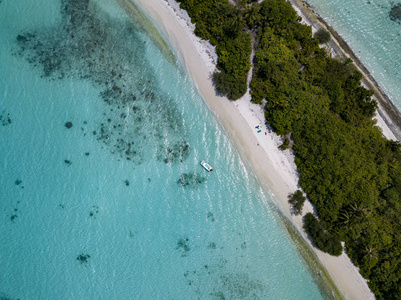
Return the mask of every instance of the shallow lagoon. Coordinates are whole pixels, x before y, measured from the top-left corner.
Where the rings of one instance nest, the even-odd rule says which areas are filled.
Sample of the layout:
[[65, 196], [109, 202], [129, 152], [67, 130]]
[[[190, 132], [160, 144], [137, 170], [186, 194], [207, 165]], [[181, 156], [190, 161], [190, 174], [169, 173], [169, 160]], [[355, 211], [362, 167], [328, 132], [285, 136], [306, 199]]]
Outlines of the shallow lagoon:
[[[2, 0], [0, 11], [4, 17], [0, 21], [1, 46], [0, 77], [1, 138], [0, 151], [1, 237], [0, 258], [2, 262], [0, 296], [9, 299], [218, 299], [322, 299], [319, 290], [272, 208], [272, 200], [260, 187], [241, 161], [235, 150], [182, 69], [170, 63], [144, 34], [139, 31], [112, 0], [90, 1], [50, 1], [46, 4], [25, 0], [12, 1]], [[203, 158], [214, 166], [213, 173], [208, 173], [198, 164]]]

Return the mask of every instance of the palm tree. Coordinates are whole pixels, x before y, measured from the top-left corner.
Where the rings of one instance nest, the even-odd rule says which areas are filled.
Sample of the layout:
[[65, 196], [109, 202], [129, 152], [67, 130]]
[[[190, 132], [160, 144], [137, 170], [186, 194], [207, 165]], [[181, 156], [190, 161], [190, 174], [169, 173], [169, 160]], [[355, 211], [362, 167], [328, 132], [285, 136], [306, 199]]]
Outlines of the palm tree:
[[349, 226], [351, 222], [352, 216], [351, 212], [345, 211], [341, 213], [339, 218], [344, 225]]
[[365, 246], [362, 251], [364, 254], [364, 258], [368, 258], [369, 259], [375, 258], [377, 255], [377, 249], [374, 247], [370, 245], [369, 246]]
[[238, 35], [238, 34], [244, 27], [244, 22], [242, 19], [241, 12], [238, 10], [234, 10], [233, 14], [232, 14], [227, 22], [228, 27], [231, 34], [234, 36]]
[[356, 203], [354, 203], [354, 204], [350, 206], [350, 209], [351, 213], [356, 215], [357, 217], [365, 219], [369, 217], [371, 214], [372, 213], [367, 206], [363, 203], [359, 205]]
[[359, 205], [356, 203], [352, 204], [350, 207], [352, 212], [354, 213], [358, 213], [359, 211]]
[[256, 24], [259, 17], [258, 11], [259, 13], [259, 8], [255, 5], [254, 4], [250, 7], [243, 13], [243, 17], [249, 29], [255, 28], [254, 27], [258, 24]]

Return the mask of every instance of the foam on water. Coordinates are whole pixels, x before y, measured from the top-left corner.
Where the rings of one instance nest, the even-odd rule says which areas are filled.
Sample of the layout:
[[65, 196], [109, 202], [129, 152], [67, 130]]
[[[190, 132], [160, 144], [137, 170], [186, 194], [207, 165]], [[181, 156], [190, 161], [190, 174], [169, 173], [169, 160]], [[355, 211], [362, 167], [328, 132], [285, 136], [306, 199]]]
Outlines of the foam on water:
[[[245, 167], [218, 123], [214, 119], [185, 73], [171, 64], [152, 43], [149, 38], [141, 33], [113, 0], [67, 0], [43, 2], [25, 0], [1, 1], [0, 35], [2, 39], [0, 46], [0, 137], [0, 237], [0, 299], [304, 299], [322, 299], [321, 294], [271, 208], [265, 204], [271, 202]], [[216, 170], [208, 174], [198, 163], [205, 158]]]
[[348, 1], [336, 0], [306, 0], [322, 18], [339, 33], [350, 46], [378, 83], [383, 90], [397, 107], [401, 110], [401, 53], [400, 49], [401, 41], [401, 22], [396, 20], [391, 20], [390, 13], [393, 6], [400, 2], [389, 0], [367, 0], [363, 1], [353, 0]]

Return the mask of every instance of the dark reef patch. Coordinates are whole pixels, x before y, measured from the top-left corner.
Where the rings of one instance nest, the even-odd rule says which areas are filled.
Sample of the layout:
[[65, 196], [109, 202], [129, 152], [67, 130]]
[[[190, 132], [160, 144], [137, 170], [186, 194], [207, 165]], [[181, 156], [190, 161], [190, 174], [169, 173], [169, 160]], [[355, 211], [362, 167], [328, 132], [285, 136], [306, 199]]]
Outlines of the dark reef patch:
[[22, 184], [22, 180], [20, 179], [16, 179], [14, 183], [16, 186], [20, 186], [21, 189], [24, 189], [24, 186], [20, 185]]
[[236, 274], [224, 274], [220, 276], [220, 284], [224, 291], [225, 297], [229, 299], [265, 299], [263, 296], [264, 287], [259, 281], [255, 279], [251, 280], [248, 274], [242, 273]]
[[99, 207], [97, 205], [93, 205], [92, 208], [89, 213], [89, 216], [96, 219], [97, 214], [98, 216], [99, 211]]
[[401, 22], [401, 3], [397, 3], [399, 4], [394, 4], [391, 9], [389, 13], [389, 16], [391, 20], [400, 24]]
[[128, 185], [130, 184], [128, 180], [125, 180], [124, 182], [126, 186], [130, 186]]
[[212, 249], [215, 250], [217, 248], [216, 243], [212, 242], [210, 242], [207, 247], [208, 249]]
[[67, 166], [71, 166], [72, 162], [69, 160], [65, 159], [64, 162]]
[[195, 172], [191, 173], [182, 173], [180, 177], [177, 182], [178, 183], [185, 187], [188, 187], [197, 188], [198, 186], [206, 181], [206, 177], [202, 176]]
[[10, 114], [7, 112], [3, 110], [2, 112], [1, 110], [0, 117], [0, 123], [2, 126], [6, 126], [11, 124], [12, 122], [11, 117], [10, 119]]
[[189, 244], [189, 239], [187, 238], [180, 238], [177, 243], [177, 245], [176, 249], [180, 250], [182, 254], [181, 255], [182, 257], [186, 257], [187, 256], [189, 251], [191, 250], [188, 244]]
[[65, 125], [66, 128], [69, 129], [73, 126], [72, 122], [66, 122]]
[[[23, 58], [29, 63], [42, 70], [42, 77], [48, 80], [62, 80], [67, 77], [88, 81], [99, 90], [99, 97], [104, 103], [104, 110], [99, 113], [98, 121], [88, 129], [93, 135], [88, 134], [107, 146], [110, 152], [137, 165], [146, 159], [153, 158], [166, 163], [181, 163], [190, 155], [190, 147], [181, 114], [169, 95], [162, 92], [157, 85], [156, 71], [149, 67], [149, 63], [146, 59], [146, 47], [143, 39], [130, 19], [124, 21], [111, 17], [93, 2], [86, 0], [61, 0], [61, 22], [53, 27], [42, 28], [29, 32], [22, 32], [16, 38], [16, 48], [14, 55]], [[66, 122], [65, 126], [71, 129], [72, 123]]]
[[86, 264], [87, 263], [89, 258], [90, 258], [90, 255], [89, 254], [85, 254], [81, 253], [83, 254], [79, 254], [76, 259], [82, 264]]
[[190, 148], [189, 144], [185, 141], [181, 141], [172, 145], [161, 145], [159, 149], [158, 158], [160, 161], [164, 161], [165, 163], [172, 162], [182, 162], [189, 156], [190, 152]]
[[[204, 299], [269, 299], [268, 291], [258, 278], [251, 278], [251, 276], [246, 273], [235, 273], [228, 271], [226, 266], [227, 262], [225, 259], [221, 259], [219, 263], [205, 265], [195, 270], [188, 270], [183, 274], [188, 285], [192, 287], [199, 298]], [[213, 283], [211, 291], [207, 295], [201, 294], [209, 285], [211, 279]], [[205, 278], [210, 278], [206, 280]]]
[[207, 218], [213, 222], [215, 221], [215, 218], [213, 213], [212, 212], [208, 212], [207, 217]]

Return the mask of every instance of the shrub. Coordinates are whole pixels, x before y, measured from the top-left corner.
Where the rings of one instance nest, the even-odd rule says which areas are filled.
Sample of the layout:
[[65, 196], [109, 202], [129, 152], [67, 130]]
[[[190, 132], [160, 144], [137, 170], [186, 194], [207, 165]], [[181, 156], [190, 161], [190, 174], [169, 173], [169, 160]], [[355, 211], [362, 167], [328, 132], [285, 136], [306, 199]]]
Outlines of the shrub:
[[326, 43], [330, 41], [331, 37], [330, 33], [325, 29], [324, 28], [320, 28], [314, 35], [317, 39], [320, 45], [321, 44]]
[[285, 138], [282, 145], [279, 146], [280, 151], [281, 150], [285, 150], [289, 148], [290, 141], [289, 141], [288, 137], [285, 137]]
[[212, 76], [214, 84], [216, 89], [219, 94], [226, 95], [231, 100], [237, 100], [245, 94], [247, 87], [246, 82], [237, 76], [234, 76], [224, 71], [219, 72], [214, 72]]
[[[195, 34], [203, 39], [209, 40], [212, 45], [216, 46], [216, 53], [218, 57], [217, 66], [217, 70], [213, 75], [213, 79], [217, 92], [222, 95], [226, 95], [230, 100], [236, 100], [243, 96], [247, 90], [247, 77], [251, 66], [250, 57], [252, 50], [252, 42], [251, 35], [244, 31], [245, 25], [245, 21], [242, 15], [242, 10], [230, 4], [228, 0], [195, 0], [178, 0], [181, 8], [186, 9], [191, 18], [191, 22], [196, 24], [195, 30]], [[245, 0], [244, 5], [248, 4], [250, 0]]]
[[341, 255], [342, 251], [342, 247], [340, 241], [335, 237], [329, 234], [320, 221], [311, 213], [307, 213], [304, 218], [304, 228], [307, 233], [312, 240], [313, 243], [318, 249], [331, 255], [337, 256]]
[[305, 198], [300, 190], [298, 190], [292, 194], [290, 194], [288, 195], [289, 203], [293, 205], [293, 210], [295, 215], [299, 215], [302, 214], [302, 211], [305, 200]]

